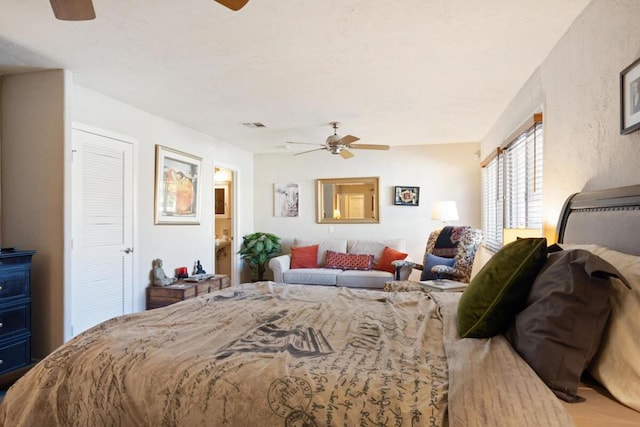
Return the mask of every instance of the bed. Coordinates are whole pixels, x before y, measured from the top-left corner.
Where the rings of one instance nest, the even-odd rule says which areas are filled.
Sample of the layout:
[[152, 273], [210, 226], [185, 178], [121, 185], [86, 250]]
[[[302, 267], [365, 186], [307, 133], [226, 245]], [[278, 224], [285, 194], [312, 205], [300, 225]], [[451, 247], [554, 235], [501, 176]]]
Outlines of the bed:
[[[594, 414], [607, 418], [607, 426], [629, 425], [640, 420], [640, 414], [590, 387], [595, 397], [578, 404], [563, 404], [502, 334], [480, 339], [460, 339], [458, 328], [460, 293], [385, 292], [373, 290], [278, 284], [270, 281], [233, 287], [162, 308], [111, 319], [73, 338], [44, 359], [13, 385], [0, 406], [0, 425], [23, 426], [182, 426], [215, 425], [312, 426], [331, 425], [392, 426], [555, 426], [588, 425]], [[558, 228], [561, 245], [593, 245], [592, 250], [617, 250], [638, 256], [640, 236], [640, 185], [595, 193], [582, 193], [568, 198]], [[640, 283], [635, 283], [635, 298]]]

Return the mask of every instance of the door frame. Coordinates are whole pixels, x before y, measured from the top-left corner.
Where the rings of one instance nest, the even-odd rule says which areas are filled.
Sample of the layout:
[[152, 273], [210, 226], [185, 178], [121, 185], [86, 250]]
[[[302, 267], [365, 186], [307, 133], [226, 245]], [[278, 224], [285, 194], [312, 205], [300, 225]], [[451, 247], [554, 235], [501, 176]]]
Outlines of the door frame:
[[[69, 193], [68, 204], [69, 220], [70, 220], [67, 239], [71, 242], [73, 235], [74, 212], [72, 208], [74, 196], [71, 183], [74, 177], [73, 172], [73, 153], [75, 149], [73, 138], [73, 131], [77, 130], [132, 144], [132, 208], [133, 246], [134, 250], [132, 254], [132, 312], [144, 311], [145, 307], [145, 299], [144, 292], [140, 292], [138, 284], [139, 278], [138, 199], [138, 140], [132, 137], [82, 123], [73, 121], [69, 134], [69, 155], [70, 162], [68, 167], [69, 181], [68, 189]], [[72, 301], [71, 297], [72, 287], [73, 258], [70, 242], [68, 248], [68, 263], [64, 263], [69, 272], [64, 275], [70, 279], [65, 280], [63, 302], [64, 300], [64, 329], [63, 338], [65, 342], [72, 338]]]
[[[237, 254], [240, 243], [238, 237], [238, 200], [239, 196], [238, 191], [238, 168], [222, 162], [213, 161], [212, 187], [215, 191], [216, 186], [215, 171], [215, 167], [223, 168], [231, 171], [231, 185], [230, 189], [231, 197], [230, 209], [231, 215], [231, 229], [232, 239], [230, 248], [231, 264], [231, 284], [240, 284], [240, 271], [238, 265], [239, 256]], [[214, 225], [212, 237], [215, 237], [215, 225], [216, 217], [221, 218], [215, 214], [215, 200], [213, 200], [212, 205]], [[216, 250], [213, 246], [213, 264], [215, 267]], [[214, 245], [213, 238], [210, 244]]]

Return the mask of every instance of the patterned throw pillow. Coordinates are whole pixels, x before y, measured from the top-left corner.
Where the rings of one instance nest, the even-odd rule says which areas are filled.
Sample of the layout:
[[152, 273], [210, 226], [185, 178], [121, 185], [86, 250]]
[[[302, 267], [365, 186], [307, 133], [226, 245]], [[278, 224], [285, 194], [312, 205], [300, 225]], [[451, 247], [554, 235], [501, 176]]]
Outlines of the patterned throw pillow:
[[326, 261], [325, 268], [347, 270], [371, 270], [374, 262], [374, 255], [368, 254], [351, 254], [336, 252], [328, 250], [326, 254]]

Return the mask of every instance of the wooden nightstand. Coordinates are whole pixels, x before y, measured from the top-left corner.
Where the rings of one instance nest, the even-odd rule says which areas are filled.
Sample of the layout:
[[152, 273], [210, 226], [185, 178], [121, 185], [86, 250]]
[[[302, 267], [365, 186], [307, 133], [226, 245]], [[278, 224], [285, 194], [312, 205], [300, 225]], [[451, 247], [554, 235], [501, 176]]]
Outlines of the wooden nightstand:
[[223, 289], [230, 286], [230, 276], [218, 274], [209, 279], [199, 282], [188, 282], [180, 280], [171, 285], [165, 286], [151, 286], [147, 287], [146, 296], [146, 309], [148, 310], [165, 306], [200, 295]]

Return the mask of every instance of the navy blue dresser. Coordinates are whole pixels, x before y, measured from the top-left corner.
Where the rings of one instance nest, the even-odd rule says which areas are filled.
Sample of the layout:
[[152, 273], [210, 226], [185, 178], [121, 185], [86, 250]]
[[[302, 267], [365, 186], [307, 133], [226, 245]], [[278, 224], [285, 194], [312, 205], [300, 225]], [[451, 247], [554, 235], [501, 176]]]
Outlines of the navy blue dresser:
[[30, 287], [31, 259], [35, 251], [0, 251], [0, 376], [17, 369], [28, 366], [31, 362], [31, 321], [30, 314], [31, 310]]

